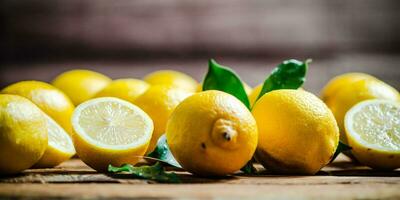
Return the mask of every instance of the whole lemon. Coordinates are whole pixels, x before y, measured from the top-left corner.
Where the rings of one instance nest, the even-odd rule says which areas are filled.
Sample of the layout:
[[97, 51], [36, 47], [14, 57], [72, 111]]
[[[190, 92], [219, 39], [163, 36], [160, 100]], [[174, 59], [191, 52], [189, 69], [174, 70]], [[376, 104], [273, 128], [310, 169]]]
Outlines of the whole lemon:
[[259, 138], [258, 146], [255, 154], [256, 158], [263, 166], [272, 171], [283, 173], [308, 174], [315, 174], [330, 161], [337, 147], [339, 140], [339, 132], [337, 124], [332, 113], [326, 105], [316, 96], [308, 92], [301, 90], [276, 90], [265, 94], [255, 103], [252, 112], [258, 124]]
[[246, 164], [252, 157], [256, 148], [258, 137], [256, 121], [243, 103], [233, 96], [221, 91], [210, 90], [194, 94], [178, 105], [168, 122], [166, 133], [168, 143], [172, 153], [179, 163], [188, 171], [198, 175], [207, 176], [219, 176], [232, 173], [238, 170]]
[[[250, 95], [251, 94], [253, 89], [246, 83], [245, 82], [241, 82], [243, 83], [243, 86], [247, 95]], [[198, 85], [196, 91], [197, 92], [202, 92], [203, 90], [203, 84], [201, 83], [199, 84]]]
[[251, 93], [248, 95], [249, 101], [251, 106], [253, 106], [257, 99], [262, 89], [263, 85], [264, 84], [260, 84], [258, 85], [252, 89]]
[[8, 86], [1, 91], [1, 93], [12, 94], [19, 95], [29, 99], [35, 104], [43, 111], [53, 119], [63, 128], [70, 134], [72, 133], [72, 126], [70, 121], [73, 111], [75, 107], [69, 98], [61, 91], [55, 87], [47, 83], [39, 81], [21, 81]]
[[167, 122], [169, 118], [176, 106], [186, 98], [193, 93], [184, 90], [163, 85], [155, 85], [157, 86], [152, 86], [143, 94], [137, 98], [133, 103], [138, 106], [148, 114], [153, 121], [154, 125], [154, 129], [150, 143], [146, 153], [151, 153], [154, 149], [160, 136], [165, 133]]
[[21, 96], [4, 94], [0, 94], [0, 174], [12, 174], [17, 173], [29, 168], [38, 161], [46, 150], [48, 140], [46, 119], [42, 111], [37, 106], [27, 99]]
[[196, 92], [198, 86], [198, 82], [194, 79], [188, 75], [178, 71], [170, 70], [160, 70], [149, 74], [144, 77], [143, 80], [152, 85], [166, 85], [170, 86], [187, 90], [190, 92]]
[[[254, 106], [255, 102], [256, 102], [259, 95], [263, 87], [263, 83], [258, 85], [252, 89], [250, 94], [248, 94], [248, 96], [250, 103], [251, 106]], [[298, 90], [305, 90], [302, 88], [298, 88]]]
[[349, 72], [351, 73], [347, 73], [339, 75], [331, 79], [324, 87], [321, 91], [321, 98], [324, 102], [328, 102], [329, 101], [335, 96], [337, 92], [346, 87], [350, 85], [350, 84], [359, 80], [368, 79], [376, 79], [376, 78], [368, 74], [356, 72]]
[[105, 87], [111, 82], [110, 78], [100, 73], [88, 70], [72, 70], [63, 73], [56, 77], [52, 82], [53, 85], [61, 90], [68, 96], [69, 96], [73, 103], [77, 105], [87, 100], [91, 99], [94, 95]]
[[[334, 115], [337, 121], [341, 134], [340, 138], [342, 142], [347, 142], [344, 129], [344, 117], [348, 110], [356, 104], [362, 101], [370, 99], [383, 99], [396, 101], [400, 100], [400, 96], [398, 91], [387, 84], [377, 79], [362, 75], [361, 77], [357, 77], [356, 80], [345, 80], [346, 84], [341, 85], [339, 82], [337, 88], [330, 91], [335, 91], [333, 95], [324, 95], [324, 99], [326, 104], [330, 108]], [[326, 88], [330, 88], [329, 83]], [[327, 91], [328, 89], [323, 90]]]
[[95, 97], [116, 97], [130, 102], [134, 102], [135, 99], [142, 94], [149, 88], [149, 84], [141, 80], [135, 79], [130, 79], [132, 78], [128, 79], [118, 79], [113, 81], [109, 84], [102, 90], [95, 95]]

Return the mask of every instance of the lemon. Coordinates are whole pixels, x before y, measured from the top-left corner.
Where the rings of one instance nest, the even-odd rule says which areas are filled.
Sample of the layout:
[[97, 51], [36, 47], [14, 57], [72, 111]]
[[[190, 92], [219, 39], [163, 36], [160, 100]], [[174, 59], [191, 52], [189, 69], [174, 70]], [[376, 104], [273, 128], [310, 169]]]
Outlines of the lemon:
[[44, 154], [40, 159], [33, 167], [40, 168], [49, 168], [54, 167], [67, 160], [71, 158], [75, 153], [75, 151], [72, 140], [68, 133], [59, 125], [55, 121], [45, 114], [44, 114], [46, 118], [47, 122], [48, 141], [48, 145]]
[[77, 105], [81, 103], [94, 97], [95, 94], [100, 91], [110, 83], [111, 79], [104, 75], [93, 71], [87, 70], [72, 70], [63, 73], [56, 77], [52, 82], [53, 85], [61, 90], [68, 96], [69, 96], [74, 104]]
[[[244, 82], [242, 82], [244, 88], [247, 95], [250, 95], [251, 94], [253, 89], [246, 83]], [[203, 90], [203, 86], [201, 82], [200, 84], [198, 84], [196, 91], [197, 92], [202, 92]]]
[[113, 81], [102, 90], [95, 95], [95, 97], [116, 97], [130, 102], [134, 102], [135, 99], [142, 94], [149, 88], [149, 84], [141, 80], [135, 79], [118, 79]]
[[262, 89], [263, 85], [264, 84], [260, 84], [258, 85], [252, 89], [251, 93], [249, 94], [248, 95], [249, 100], [251, 107], [253, 106], [257, 99]]
[[333, 113], [337, 121], [341, 134], [340, 138], [344, 143], [347, 140], [345, 136], [344, 129], [344, 117], [347, 111], [353, 106], [359, 102], [370, 99], [380, 99], [393, 100], [395, 101], [400, 100], [400, 96], [398, 91], [385, 83], [379, 80], [371, 78], [361, 78], [360, 80], [352, 81], [348, 83], [340, 89], [336, 91], [334, 96], [325, 101], [326, 103]]
[[1, 94], [0, 97], [0, 174], [12, 174], [17, 173], [29, 168], [38, 161], [46, 150], [48, 140], [46, 119], [42, 111], [37, 106], [27, 99], [23, 97], [14, 95]]
[[52, 118], [69, 133], [72, 134], [72, 126], [70, 120], [73, 111], [75, 107], [69, 98], [61, 91], [55, 87], [47, 83], [39, 81], [22, 81], [13, 84], [3, 89], [1, 93], [14, 94], [19, 95], [29, 99], [39, 107], [43, 111]]
[[352, 73], [347, 73], [339, 75], [330, 80], [324, 87], [321, 91], [321, 99], [325, 102], [327, 102], [331, 100], [341, 89], [346, 87], [350, 85], [350, 84], [359, 80], [370, 79], [376, 79], [376, 78], [368, 74], [356, 72], [350, 72]]
[[[256, 102], [259, 95], [262, 89], [263, 85], [264, 84], [260, 84], [258, 85], [251, 90], [250, 94], [248, 94], [248, 96], [250, 103], [251, 107], [254, 106], [255, 101]], [[298, 90], [305, 90], [302, 88], [298, 88]]]
[[169, 118], [176, 106], [186, 98], [193, 93], [184, 90], [163, 85], [158, 85], [156, 86], [152, 86], [143, 94], [137, 98], [133, 103], [138, 106], [146, 112], [150, 116], [154, 123], [154, 130], [149, 147], [148, 146], [147, 154], [153, 151], [155, 147], [160, 136], [165, 133], [167, 122]]
[[143, 78], [146, 82], [152, 85], [166, 85], [170, 86], [187, 90], [190, 92], [196, 92], [196, 90], [198, 86], [198, 82], [188, 75], [181, 72], [176, 71], [172, 70], [160, 70], [154, 72], [147, 75]]
[[101, 172], [106, 171], [109, 164], [116, 166], [120, 166], [125, 163], [133, 164], [137, 163], [140, 158], [145, 153], [151, 138], [153, 128], [153, 124], [150, 117], [138, 107], [124, 100], [112, 97], [102, 97], [93, 99], [80, 104], [75, 110], [72, 117], [72, 122], [75, 133], [73, 137], [76, 151], [81, 160], [94, 169]]
[[345, 125], [346, 135], [349, 143], [352, 148], [353, 155], [362, 163], [373, 168], [388, 170], [395, 169], [400, 167], [400, 103], [386, 100], [367, 100], [357, 104], [349, 110], [345, 116]]
[[256, 158], [263, 166], [272, 171], [283, 173], [308, 174], [315, 174], [330, 161], [337, 147], [339, 140], [339, 132], [337, 124], [333, 115], [329, 109], [319, 98], [312, 94], [303, 90], [290, 90], [284, 89], [272, 91], [263, 95], [254, 105], [252, 112], [258, 124], [259, 138], [258, 146], [255, 154]]
[[255, 121], [249, 110], [237, 99], [231, 95], [220, 91], [210, 90], [194, 94], [178, 105], [168, 122], [166, 133], [168, 143], [172, 153], [179, 163], [188, 171], [195, 174], [205, 176], [219, 176], [229, 174], [238, 170], [246, 164], [252, 157], [256, 148], [258, 139], [257, 126]]

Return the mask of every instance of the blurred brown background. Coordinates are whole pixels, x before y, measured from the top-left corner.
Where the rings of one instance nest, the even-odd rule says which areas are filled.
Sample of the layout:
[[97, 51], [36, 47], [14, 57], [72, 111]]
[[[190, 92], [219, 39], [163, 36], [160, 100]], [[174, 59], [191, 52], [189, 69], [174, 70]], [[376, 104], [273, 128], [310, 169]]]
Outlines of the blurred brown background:
[[1, 53], [0, 86], [2, 87], [12, 82], [28, 79], [35, 79], [49, 81], [62, 71], [74, 68], [84, 68], [97, 70], [114, 78], [129, 77], [139, 78], [153, 70], [168, 68], [179, 70], [188, 73], [200, 81], [207, 68], [207, 58], [215, 58], [220, 63], [234, 68], [246, 82], [253, 86], [263, 81], [265, 77], [275, 65], [285, 59], [291, 58], [302, 59], [311, 58], [315, 61], [311, 64], [306, 88], [317, 93], [323, 85], [334, 75], [351, 71], [358, 71], [372, 73], [400, 90], [400, 0], [355, 0], [351, 1], [307, 0], [255, 0], [241, 1], [237, 0], [201, 1], [167, 0], [67, 0], [27, 0], [23, 1], [3, 0], [0, 3], [0, 49]]

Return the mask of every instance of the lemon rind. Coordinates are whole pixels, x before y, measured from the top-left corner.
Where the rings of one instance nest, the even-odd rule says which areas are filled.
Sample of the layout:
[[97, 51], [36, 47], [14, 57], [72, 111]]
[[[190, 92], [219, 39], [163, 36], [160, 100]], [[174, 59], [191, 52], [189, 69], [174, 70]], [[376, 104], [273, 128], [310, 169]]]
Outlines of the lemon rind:
[[[82, 103], [76, 107], [72, 117], [72, 124], [76, 134], [78, 134], [81, 139], [92, 145], [96, 146], [98, 148], [113, 150], [124, 150], [128, 149], [137, 148], [144, 145], [150, 141], [154, 128], [153, 122], [151, 118], [141, 109], [137, 106], [127, 101], [118, 98], [112, 97], [101, 97], [92, 99]], [[83, 129], [79, 124], [79, 120], [81, 111], [90, 106], [97, 103], [106, 102], [111, 102], [109, 101], [117, 102], [139, 113], [140, 116], [142, 116], [145, 122], [150, 125], [144, 132], [144, 136], [137, 140], [129, 144], [119, 145], [113, 145], [105, 144], [99, 141], [94, 140], [94, 139], [87, 135]]]
[[371, 144], [364, 140], [358, 135], [354, 129], [352, 124], [350, 122], [353, 120], [350, 120], [360, 109], [367, 105], [376, 104], [390, 104], [400, 108], [400, 104], [397, 102], [388, 100], [384, 100], [372, 99], [373, 100], [369, 100], [363, 101], [357, 104], [350, 109], [346, 114], [344, 120], [345, 124], [345, 128], [347, 137], [351, 137], [352, 141], [358, 145], [364, 147], [369, 148], [385, 153], [391, 153], [400, 154], [400, 150], [396, 150], [389, 148], [383, 147], [379, 145], [373, 144]]
[[50, 124], [51, 123], [63, 132], [63, 135], [64, 133], [67, 139], [68, 137], [67, 141], [70, 147], [71, 148], [67, 149], [66, 148], [52, 145], [50, 142], [48, 144], [50, 148], [56, 149], [56, 150], [65, 154], [72, 154], [72, 155], [76, 153], [74, 146], [73, 140], [72, 139], [69, 134], [65, 131], [65, 129], [61, 127], [58, 123], [49, 116], [46, 114], [43, 115], [47, 118], [48, 124], [50, 120]]

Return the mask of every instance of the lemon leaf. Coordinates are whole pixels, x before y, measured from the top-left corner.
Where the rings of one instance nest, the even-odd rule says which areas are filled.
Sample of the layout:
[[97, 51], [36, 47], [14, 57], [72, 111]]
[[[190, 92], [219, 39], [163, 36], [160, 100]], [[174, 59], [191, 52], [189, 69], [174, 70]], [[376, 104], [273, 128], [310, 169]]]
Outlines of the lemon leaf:
[[135, 167], [129, 164], [125, 164], [120, 167], [116, 167], [111, 165], [108, 166], [108, 172], [115, 173], [125, 172], [127, 174], [131, 175], [135, 178], [137, 178], [151, 180], [164, 183], [180, 183], [181, 181], [179, 177], [174, 173], [173, 172], [169, 173], [165, 172], [165, 169], [163, 165], [159, 162], [157, 162], [157, 163], [151, 166], [145, 166]]
[[170, 150], [166, 139], [166, 135], [164, 133], [158, 140], [157, 145], [154, 151], [147, 155], [152, 158], [158, 159], [170, 165], [178, 168], [182, 168], [181, 166], [176, 160], [173, 156]]
[[245, 166], [244, 166], [239, 170], [241, 171], [245, 174], [253, 174], [257, 173], [257, 169], [254, 166], [254, 162], [255, 162], [252, 158], [251, 160], [247, 162]]
[[250, 104], [242, 82], [238, 75], [231, 69], [227, 67], [220, 65], [214, 60], [210, 58], [209, 62], [209, 66], [208, 71], [203, 82], [203, 91], [208, 90], [217, 90], [225, 92], [230, 94], [234, 96], [240, 100], [246, 107], [250, 109]]
[[264, 82], [262, 89], [257, 99], [257, 100], [265, 94], [271, 91], [281, 89], [297, 89], [302, 86], [305, 81], [305, 77], [307, 72], [308, 64], [312, 61], [309, 59], [304, 62], [299, 61], [294, 59], [284, 61], [275, 68], [273, 69], [271, 73], [268, 77]]
[[352, 149], [351, 147], [340, 141], [339, 142], [339, 143], [335, 152], [330, 162], [333, 162], [339, 154], [345, 151], [348, 151]]

